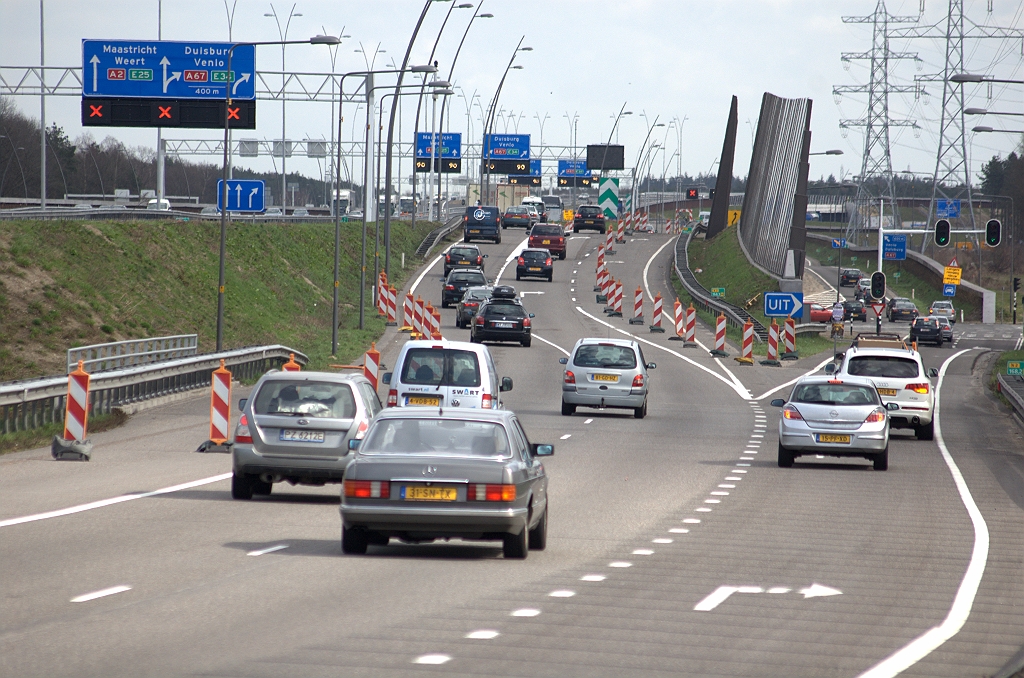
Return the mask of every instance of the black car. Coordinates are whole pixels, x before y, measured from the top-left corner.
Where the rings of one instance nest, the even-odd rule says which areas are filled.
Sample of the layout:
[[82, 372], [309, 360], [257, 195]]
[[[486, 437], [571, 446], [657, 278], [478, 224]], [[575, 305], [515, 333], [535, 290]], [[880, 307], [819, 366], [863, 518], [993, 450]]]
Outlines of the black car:
[[917, 317], [911, 324], [909, 336], [910, 341], [915, 341], [919, 343], [933, 343], [938, 347], [942, 346], [944, 339], [941, 325], [934, 317]]
[[442, 308], [446, 308], [459, 302], [468, 288], [487, 285], [487, 280], [482, 271], [478, 269], [454, 269], [445, 279], [442, 290]]
[[463, 242], [468, 243], [472, 240], [483, 239], [491, 240], [497, 244], [501, 244], [501, 230], [502, 222], [500, 210], [497, 206], [477, 206], [468, 206], [463, 219], [464, 231]]
[[840, 279], [840, 287], [849, 286], [856, 286], [860, 279], [864, 277], [864, 274], [858, 269], [849, 268], [841, 270]]
[[844, 320], [850, 320], [852, 321], [859, 320], [863, 322], [867, 322], [867, 310], [863, 302], [855, 300], [848, 300], [843, 302], [844, 316]]
[[909, 321], [913, 322], [919, 316], [919, 312], [915, 304], [909, 300], [897, 300], [888, 311], [888, 319], [890, 322], [903, 321]]
[[467, 289], [464, 295], [457, 305], [455, 325], [460, 328], [469, 326], [473, 318], [477, 313], [481, 304], [491, 297], [492, 288], [488, 287], [472, 287]]
[[516, 280], [520, 280], [524, 277], [541, 277], [546, 279], [551, 283], [553, 276], [553, 262], [550, 251], [546, 249], [536, 248], [528, 248], [523, 249], [517, 261], [516, 276]]
[[455, 245], [445, 254], [444, 265], [444, 275], [447, 276], [450, 272], [456, 268], [479, 268], [482, 272], [485, 266], [483, 260], [488, 256], [482, 253], [477, 246]]
[[604, 233], [606, 228], [605, 218], [602, 209], [596, 205], [580, 205], [574, 215], [573, 224], [573, 231], [577, 233], [584, 229], [591, 229], [596, 230], [600, 233]]
[[535, 315], [527, 313], [515, 295], [515, 290], [507, 285], [494, 288], [490, 299], [483, 303], [471, 324], [471, 342], [478, 343], [485, 341], [516, 341], [525, 347], [531, 346], [531, 319]]

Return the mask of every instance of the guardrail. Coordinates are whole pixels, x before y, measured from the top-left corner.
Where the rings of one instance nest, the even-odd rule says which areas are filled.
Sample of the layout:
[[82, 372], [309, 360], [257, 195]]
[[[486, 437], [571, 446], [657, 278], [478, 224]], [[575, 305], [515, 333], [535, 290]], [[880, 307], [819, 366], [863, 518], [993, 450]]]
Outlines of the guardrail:
[[463, 215], [460, 214], [449, 218], [446, 223], [430, 232], [416, 249], [416, 254], [421, 257], [426, 257], [429, 252], [436, 244], [440, 240], [447, 236], [459, 226], [463, 220]]
[[759, 342], [767, 341], [768, 331], [760, 322], [741, 308], [714, 298], [696, 279], [689, 267], [687, 249], [690, 240], [696, 232], [695, 228], [688, 234], [682, 234], [678, 236], [675, 249], [674, 266], [677, 274], [690, 295], [698, 305], [710, 312], [722, 312], [726, 317], [727, 323], [741, 329], [748, 320], [753, 323], [754, 335]]
[[83, 361], [85, 371], [92, 373], [196, 355], [198, 351], [198, 336], [193, 334], [120, 341], [73, 348], [67, 351], [67, 372], [72, 372], [77, 366], [79, 360]]
[[998, 374], [997, 379], [1001, 392], [1011, 404], [1019, 417], [1024, 421], [1024, 395], [1018, 391], [1018, 388], [1024, 391], [1024, 379], [1018, 376], [1010, 376], [1002, 374]]
[[[306, 355], [282, 345], [266, 345], [198, 355], [97, 373], [91, 376], [89, 397], [91, 414], [106, 414], [117, 408], [155, 398], [210, 387], [212, 371], [218, 368], [222, 358], [236, 379], [254, 379], [272, 367], [285, 363], [293, 353], [296, 361], [304, 365], [309, 361]], [[64, 376], [0, 383], [0, 432], [5, 434], [37, 428], [47, 424], [63, 421], [68, 387], [68, 378]]]

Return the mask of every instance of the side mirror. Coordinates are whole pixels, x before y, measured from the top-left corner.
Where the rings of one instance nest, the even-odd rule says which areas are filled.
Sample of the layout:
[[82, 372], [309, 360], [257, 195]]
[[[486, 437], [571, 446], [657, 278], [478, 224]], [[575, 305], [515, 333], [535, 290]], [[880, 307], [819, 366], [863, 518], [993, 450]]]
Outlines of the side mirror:
[[482, 254], [483, 258], [488, 258], [489, 255], [485, 254]]
[[657, 366], [655, 362], [651, 362], [646, 364], [646, 369], [647, 369], [651, 370], [656, 369]]
[[390, 384], [391, 382], [393, 373], [391, 372], [385, 372], [382, 378], [382, 383], [386, 385]]
[[770, 405], [774, 407], [781, 407], [785, 405], [785, 400], [780, 398], [778, 399], [774, 399], [770, 401]]
[[824, 370], [825, 374], [830, 375], [834, 374], [836, 371], [836, 366], [833, 362], [825, 365]]
[[238, 402], [238, 409], [240, 410], [244, 410], [247, 403], [247, 398], [240, 398]]
[[566, 357], [561, 357], [563, 358], [559, 358], [558, 362], [563, 365], [569, 364], [568, 363], [568, 358]]
[[535, 314], [531, 313], [528, 314], [529, 318], [535, 318]]
[[889, 410], [898, 410], [899, 408], [899, 404], [895, 402], [890, 402], [886, 404], [886, 409]]
[[502, 377], [500, 388], [501, 392], [511, 391], [513, 388], [513, 380], [509, 377]]
[[532, 447], [533, 454], [537, 456], [552, 456], [554, 453], [554, 446], [550, 444], [533, 444]]
[[356, 451], [360, 446], [361, 440], [357, 439], [350, 439], [348, 442], [348, 450], [352, 451]]
[[929, 368], [928, 373], [929, 378], [937, 378], [938, 376], [938, 371], [937, 369], [933, 367], [934, 368]]

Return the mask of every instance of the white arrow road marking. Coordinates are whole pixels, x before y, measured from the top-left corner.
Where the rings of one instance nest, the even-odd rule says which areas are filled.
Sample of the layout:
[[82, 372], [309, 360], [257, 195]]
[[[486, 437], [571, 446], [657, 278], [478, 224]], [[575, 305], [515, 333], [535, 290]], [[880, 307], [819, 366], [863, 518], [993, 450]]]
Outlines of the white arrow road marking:
[[239, 85], [249, 80], [251, 75], [250, 73], [242, 73], [240, 78], [232, 85], [232, 96], [235, 96], [237, 93], [237, 89]]
[[531, 294], [542, 295], [546, 293], [543, 291], [522, 291], [521, 290], [520, 295], [522, 297], [528, 294]]
[[97, 55], [94, 54], [90, 60], [93, 66], [93, 93], [97, 92], [98, 86], [98, 65], [100, 61]]
[[246, 554], [248, 556], [259, 556], [288, 548], [288, 544], [281, 544], [263, 549], [251, 551]]
[[841, 595], [843, 592], [837, 589], [821, 585], [813, 582], [810, 587], [798, 590], [803, 595], [805, 599], [815, 597], [824, 597], [828, 596]]
[[100, 598], [131, 590], [131, 587], [122, 585], [113, 587], [82, 595], [72, 598], [70, 602], [77, 603], [86, 602]]
[[[765, 589], [757, 586], [719, 586], [717, 589], [703, 599], [694, 607], [694, 611], [711, 611], [727, 600], [733, 593], [756, 594], [765, 593]], [[810, 586], [799, 590], [799, 593], [803, 594], [805, 599], [815, 597], [833, 596], [843, 594], [840, 590], [814, 583]], [[789, 593], [792, 589], [785, 587], [772, 587], [766, 592], [776, 594]]]

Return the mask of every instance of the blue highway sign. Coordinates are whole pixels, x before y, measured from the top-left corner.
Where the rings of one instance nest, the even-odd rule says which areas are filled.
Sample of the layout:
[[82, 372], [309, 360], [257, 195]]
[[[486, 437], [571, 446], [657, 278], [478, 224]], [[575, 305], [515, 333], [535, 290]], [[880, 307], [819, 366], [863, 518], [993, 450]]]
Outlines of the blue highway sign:
[[587, 169], [585, 159], [579, 160], [558, 160], [558, 177], [588, 177], [592, 176], [591, 170]]
[[834, 238], [831, 240], [832, 244], [832, 248], [847, 248], [847, 242], [845, 238]]
[[542, 170], [541, 159], [530, 159], [530, 170], [529, 174], [532, 176], [541, 176]]
[[250, 100], [255, 99], [255, 46], [241, 45], [235, 48], [231, 58], [231, 75], [227, 71], [228, 52], [232, 44], [198, 42], [97, 40], [83, 40], [83, 97], [125, 97], [191, 99], [226, 99], [226, 87], [230, 84], [232, 98]]
[[959, 218], [961, 213], [961, 202], [958, 198], [957, 200], [936, 200], [936, 216], [940, 218]]
[[956, 285], [952, 284], [943, 284], [943, 296], [948, 297], [955, 297], [956, 293]]
[[526, 134], [521, 135], [515, 134], [491, 134], [484, 137], [484, 147], [487, 153], [486, 157], [492, 159], [501, 159], [520, 160], [530, 158], [530, 135]]
[[764, 315], [768, 317], [798, 317], [802, 315], [803, 301], [803, 293], [768, 292], [764, 293]]
[[904, 234], [883, 234], [883, 260], [907, 260], [906, 248], [907, 236]]
[[[442, 133], [438, 157], [444, 159], [455, 159], [461, 157], [461, 133]], [[416, 158], [431, 158], [433, 153], [431, 146], [431, 142], [437, 136], [427, 132], [420, 132], [417, 134], [416, 153]]]
[[[265, 208], [265, 182], [261, 180], [229, 180], [227, 195], [228, 205], [227, 210], [241, 212], [263, 212]], [[223, 180], [219, 180], [217, 186], [217, 204], [218, 210], [223, 210]]]

